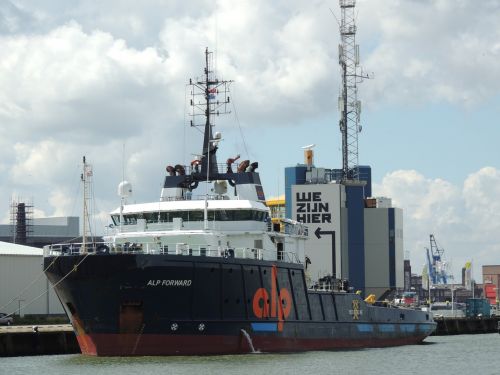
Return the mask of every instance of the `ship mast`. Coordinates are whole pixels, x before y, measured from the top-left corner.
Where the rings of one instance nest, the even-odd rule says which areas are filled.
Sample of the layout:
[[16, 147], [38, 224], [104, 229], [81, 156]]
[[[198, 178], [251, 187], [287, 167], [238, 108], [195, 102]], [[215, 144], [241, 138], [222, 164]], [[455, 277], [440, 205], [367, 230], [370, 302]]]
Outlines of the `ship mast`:
[[[219, 139], [214, 139], [213, 133], [212, 129], [214, 125], [213, 121], [216, 116], [230, 113], [229, 106], [230, 102], [229, 91], [229, 86], [234, 81], [220, 80], [218, 79], [213, 68], [213, 53], [206, 48], [205, 55], [205, 64], [204, 75], [196, 79], [190, 79], [191, 93], [192, 98], [190, 103], [192, 120], [191, 121], [191, 126], [196, 127], [204, 127], [204, 136], [201, 159], [201, 175], [210, 181], [218, 174], [216, 152]], [[204, 122], [196, 123], [197, 117], [204, 117]]]
[[[220, 134], [216, 134], [215, 139], [212, 130], [213, 125], [212, 119], [216, 116], [230, 113], [228, 106], [230, 102], [229, 91], [229, 85], [234, 81], [219, 80], [216, 76], [213, 66], [213, 53], [206, 48], [205, 53], [205, 63], [204, 76], [196, 80], [190, 79], [191, 93], [192, 98], [190, 103], [192, 110], [191, 115], [193, 119], [190, 126], [204, 126], [204, 136], [201, 159], [201, 167], [200, 176], [206, 178], [206, 189], [204, 211], [204, 229], [208, 230], [208, 188], [209, 182], [216, 178], [219, 173], [217, 163], [216, 153], [220, 140]], [[197, 116], [204, 116], [205, 120], [204, 124], [196, 124], [195, 120]]]
[[92, 166], [86, 162], [86, 158], [87, 157], [83, 156], [83, 170], [81, 176], [81, 180], [83, 184], [83, 218], [82, 241], [82, 246], [81, 253], [87, 253], [86, 245], [87, 241], [87, 237], [88, 233], [91, 237], [90, 217], [91, 201], [91, 188], [93, 172], [92, 171]]

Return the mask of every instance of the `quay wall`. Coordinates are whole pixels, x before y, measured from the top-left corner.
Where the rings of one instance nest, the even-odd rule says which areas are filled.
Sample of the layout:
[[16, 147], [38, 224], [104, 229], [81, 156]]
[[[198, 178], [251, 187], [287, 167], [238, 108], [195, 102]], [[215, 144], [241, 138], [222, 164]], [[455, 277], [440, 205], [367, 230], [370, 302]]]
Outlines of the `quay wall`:
[[500, 321], [500, 317], [476, 318], [448, 318], [444, 317], [442, 318], [433, 318], [437, 323], [437, 327], [433, 335], [438, 336], [450, 335], [469, 334], [491, 333], [498, 332], [498, 325]]
[[6, 331], [4, 328], [0, 333], [0, 357], [26, 356], [39, 355], [70, 354], [81, 353], [74, 331], [66, 329], [62, 330], [40, 331], [41, 328], [33, 330], [31, 326], [29, 332], [27, 329], [21, 330], [12, 330]]

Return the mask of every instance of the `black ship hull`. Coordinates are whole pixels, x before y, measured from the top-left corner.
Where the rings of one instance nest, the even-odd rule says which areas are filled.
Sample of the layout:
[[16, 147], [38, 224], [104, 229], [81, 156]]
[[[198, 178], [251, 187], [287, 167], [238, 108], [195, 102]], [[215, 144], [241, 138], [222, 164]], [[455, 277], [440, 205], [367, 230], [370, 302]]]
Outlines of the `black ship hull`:
[[82, 354], [109, 356], [235, 354], [255, 351], [268, 352], [286, 352], [348, 348], [379, 347], [419, 343], [433, 332], [436, 326], [429, 314], [421, 311], [374, 306], [366, 303], [353, 293], [306, 290], [303, 266], [297, 264], [245, 259], [166, 255], [124, 254], [87, 255], [69, 255], [45, 258], [45, 270], [73, 324]]

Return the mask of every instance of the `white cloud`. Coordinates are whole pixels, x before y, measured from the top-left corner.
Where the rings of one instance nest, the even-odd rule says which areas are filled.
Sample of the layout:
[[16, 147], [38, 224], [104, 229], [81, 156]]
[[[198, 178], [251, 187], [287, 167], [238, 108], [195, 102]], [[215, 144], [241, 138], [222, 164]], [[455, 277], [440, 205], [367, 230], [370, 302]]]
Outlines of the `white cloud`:
[[462, 186], [456, 186], [449, 182], [441, 179], [430, 179], [413, 170], [399, 170], [386, 175], [380, 184], [374, 184], [374, 194], [393, 197], [394, 205], [404, 209], [405, 249], [410, 251], [413, 271], [419, 273], [424, 262], [424, 248], [429, 247], [428, 240], [429, 234], [434, 234], [440, 245], [445, 248], [445, 256], [453, 265], [453, 272], [458, 282], [460, 278], [460, 269], [467, 260], [474, 259], [476, 279], [481, 277], [480, 264], [497, 264], [500, 253], [500, 202], [497, 197], [500, 196], [500, 171], [491, 167], [485, 167], [467, 177]]
[[499, 92], [500, 67], [496, 62], [499, 58], [498, 41], [500, 37], [500, 1], [481, 2], [480, 6], [472, 1], [443, 0], [439, 1], [402, 1], [396, 0], [378, 1], [364, 0], [358, 2], [360, 39], [362, 49], [365, 39], [370, 46], [372, 39], [377, 42], [362, 63], [369, 71], [375, 71], [375, 79], [369, 84], [363, 86], [363, 91], [368, 103], [375, 106], [383, 101], [406, 103], [411, 102], [423, 103], [427, 101], [444, 102], [471, 107], [475, 106]]
[[55, 188], [51, 193], [49, 197], [49, 202], [54, 209], [53, 216], [71, 216], [72, 207], [75, 203], [74, 196], [72, 200], [72, 195], [63, 188]]
[[[338, 15], [338, 4], [322, 0], [236, 1], [154, 1], [110, 0], [103, 2], [52, 0], [11, 0], [0, 3], [0, 196], [9, 197], [15, 194], [33, 200], [40, 215], [75, 214], [72, 201], [77, 189], [80, 159], [84, 154], [95, 167], [95, 191], [101, 214], [117, 206], [116, 186], [122, 178], [123, 148], [125, 143], [125, 174], [134, 185], [136, 200], [143, 201], [157, 199], [166, 165], [183, 161], [192, 152], [199, 152], [200, 135], [184, 126], [185, 85], [189, 78], [201, 75], [204, 47], [217, 48], [217, 68], [224, 78], [236, 80], [231, 91], [242, 127], [265, 129], [278, 126], [283, 128], [279, 143], [285, 144], [295, 124], [317, 121], [337, 126], [336, 101], [340, 76], [337, 58], [338, 29], [329, 7]], [[357, 2], [358, 32], [362, 65], [376, 77], [360, 87], [364, 107], [390, 105], [402, 110], [413, 103], [451, 103], [460, 112], [464, 106], [470, 109], [499, 94], [500, 80], [500, 1], [483, 1], [479, 7], [474, 1], [441, 0], [437, 1], [361, 0]], [[406, 245], [412, 252], [421, 251], [429, 233], [435, 233], [450, 254], [457, 254], [461, 263], [472, 251], [485, 261], [493, 262], [499, 251], [498, 224], [498, 168], [485, 168], [467, 177], [462, 187], [440, 178], [430, 179], [415, 171], [397, 171], [387, 175], [374, 191], [394, 198], [398, 205], [406, 209]], [[268, 142], [253, 145], [263, 156], [262, 165], [273, 165], [276, 144]], [[0, 202], [0, 213], [9, 211], [7, 198]], [[217, 125], [227, 126], [222, 118]], [[223, 147], [233, 146], [228, 139]]]
[[99, 140], [102, 136], [119, 132], [123, 134], [138, 134], [137, 122], [144, 119], [144, 115], [150, 107], [149, 102], [164, 98], [157, 90], [168, 82], [163, 61], [152, 47], [139, 51], [129, 48], [123, 40], [115, 39], [108, 33], [96, 31], [90, 34], [84, 33], [79, 25], [73, 22], [53, 30], [47, 34], [34, 36], [30, 35], [0, 37], [1, 48], [0, 53], [0, 119], [5, 124], [0, 131], [5, 136], [17, 136], [24, 139], [35, 138], [49, 132], [54, 139], [67, 139], [72, 137], [79, 142], [85, 137]]
[[48, 139], [42, 141], [34, 147], [30, 144], [18, 143], [14, 145], [14, 150], [17, 162], [11, 169], [11, 181], [15, 184], [20, 185], [34, 181], [43, 185], [47, 183], [51, 184], [53, 181], [58, 180], [57, 176], [62, 170], [69, 169], [66, 157], [68, 153], [68, 146], [61, 145], [52, 140]]
[[463, 198], [465, 202], [465, 206], [476, 226], [487, 232], [500, 231], [500, 171], [492, 167], [485, 167], [478, 171], [468, 176], [464, 183]]
[[[108, 184], [113, 186], [119, 182], [121, 174], [115, 166], [122, 164], [122, 142], [130, 145], [131, 154], [142, 151], [149, 153], [151, 167], [157, 167], [161, 157], [178, 154], [179, 146], [175, 143], [167, 149], [164, 145], [168, 133], [174, 136], [182, 132], [183, 96], [184, 84], [180, 85], [182, 91], [168, 99], [171, 67], [155, 48], [149, 47], [139, 50], [128, 47], [126, 42], [102, 31], [84, 32], [79, 24], [73, 21], [42, 34], [24, 34], [0, 35], [0, 154], [0, 169], [3, 177], [0, 183], [0, 192], [7, 197], [15, 193], [24, 199], [33, 199], [40, 215], [78, 214], [78, 212], [68, 213], [68, 202], [61, 199], [64, 194], [74, 194], [73, 187], [80, 173], [75, 171], [84, 154], [97, 165], [101, 179], [96, 181], [98, 191]], [[0, 203], [3, 212], [8, 210], [8, 198]], [[157, 177], [160, 182], [163, 168], [156, 168]], [[140, 178], [147, 181], [145, 172], [151, 169], [139, 168], [143, 172]], [[100, 193], [112, 201], [112, 194]]]

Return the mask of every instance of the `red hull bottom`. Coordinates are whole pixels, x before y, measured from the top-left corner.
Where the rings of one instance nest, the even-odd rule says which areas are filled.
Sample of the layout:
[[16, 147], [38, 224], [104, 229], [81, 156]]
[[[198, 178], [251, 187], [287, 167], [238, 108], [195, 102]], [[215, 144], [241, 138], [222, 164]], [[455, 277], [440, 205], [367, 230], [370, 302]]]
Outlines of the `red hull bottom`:
[[[83, 355], [104, 356], [152, 356], [241, 354], [253, 352], [249, 343], [244, 336], [232, 336], [212, 335], [208, 336], [194, 335], [112, 334], [84, 334], [77, 337]], [[381, 347], [417, 344], [423, 341], [427, 335], [420, 336], [409, 336], [400, 338], [368, 339], [305, 339], [264, 336], [252, 336], [252, 343], [256, 351], [263, 352], [296, 352], [316, 350], [329, 350], [353, 348]]]

